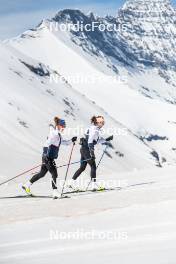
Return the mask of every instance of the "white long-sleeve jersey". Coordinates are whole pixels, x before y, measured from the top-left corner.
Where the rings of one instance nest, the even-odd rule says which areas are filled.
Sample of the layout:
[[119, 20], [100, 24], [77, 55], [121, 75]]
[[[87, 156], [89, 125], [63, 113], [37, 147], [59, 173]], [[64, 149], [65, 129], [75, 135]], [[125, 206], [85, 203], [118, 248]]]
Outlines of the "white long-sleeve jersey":
[[88, 145], [91, 146], [97, 144], [102, 144], [106, 142], [106, 140], [102, 137], [101, 132], [102, 134], [102, 129], [94, 125], [93, 125], [89, 127], [87, 131], [86, 136], [88, 139]]
[[68, 145], [72, 144], [72, 140], [65, 140], [63, 139], [61, 134], [59, 130], [56, 128], [54, 128], [51, 124], [50, 126], [49, 133], [46, 143], [45, 141], [44, 147], [48, 147], [52, 145], [57, 146], [55, 147], [59, 147], [62, 143], [62, 145]]

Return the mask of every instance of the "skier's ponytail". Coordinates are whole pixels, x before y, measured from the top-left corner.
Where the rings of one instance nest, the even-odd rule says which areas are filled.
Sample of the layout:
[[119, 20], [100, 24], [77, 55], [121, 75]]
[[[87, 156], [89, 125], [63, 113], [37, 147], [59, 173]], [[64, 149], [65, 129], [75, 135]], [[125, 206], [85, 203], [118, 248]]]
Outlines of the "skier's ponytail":
[[57, 126], [59, 122], [60, 118], [58, 117], [54, 117], [54, 122], [56, 127]]
[[94, 115], [91, 119], [91, 123], [95, 125], [97, 124], [97, 117], [95, 116]]

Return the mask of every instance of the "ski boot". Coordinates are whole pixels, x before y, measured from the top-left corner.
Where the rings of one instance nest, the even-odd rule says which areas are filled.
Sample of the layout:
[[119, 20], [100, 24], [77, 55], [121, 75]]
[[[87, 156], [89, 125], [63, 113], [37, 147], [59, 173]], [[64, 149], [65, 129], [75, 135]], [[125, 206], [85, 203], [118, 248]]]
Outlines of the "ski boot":
[[61, 198], [61, 195], [56, 188], [55, 190], [54, 188], [53, 192], [53, 196], [52, 194], [53, 199], [56, 199]]
[[28, 181], [28, 182], [23, 185], [22, 184], [22, 189], [25, 191], [27, 195], [32, 196], [31, 190], [30, 187], [32, 184], [32, 183]]
[[73, 180], [70, 180], [69, 184], [67, 186], [71, 191], [78, 192], [80, 191], [78, 187], [77, 185], [76, 187], [75, 180], [71, 179]]
[[99, 186], [96, 182], [92, 182], [91, 187], [91, 191], [96, 192], [100, 192], [105, 190], [106, 189], [102, 186]]

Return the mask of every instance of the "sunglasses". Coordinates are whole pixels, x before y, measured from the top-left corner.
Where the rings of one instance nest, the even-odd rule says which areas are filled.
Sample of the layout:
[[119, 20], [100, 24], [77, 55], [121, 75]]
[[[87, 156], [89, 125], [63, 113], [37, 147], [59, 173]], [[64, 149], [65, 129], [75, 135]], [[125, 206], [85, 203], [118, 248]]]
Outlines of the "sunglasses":
[[63, 124], [59, 124], [60, 127], [65, 128], [66, 128], [66, 123], [65, 125]]
[[97, 120], [97, 124], [105, 124], [105, 121], [100, 121], [98, 122]]

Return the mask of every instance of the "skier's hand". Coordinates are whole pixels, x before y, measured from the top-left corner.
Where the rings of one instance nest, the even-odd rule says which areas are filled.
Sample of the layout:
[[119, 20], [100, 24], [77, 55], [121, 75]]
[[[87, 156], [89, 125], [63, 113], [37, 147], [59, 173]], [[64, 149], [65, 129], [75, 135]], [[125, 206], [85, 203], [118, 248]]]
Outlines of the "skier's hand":
[[77, 136], [76, 136], [71, 139], [73, 143], [77, 141]]
[[113, 135], [107, 138], [106, 139], [107, 142], [113, 140]]

